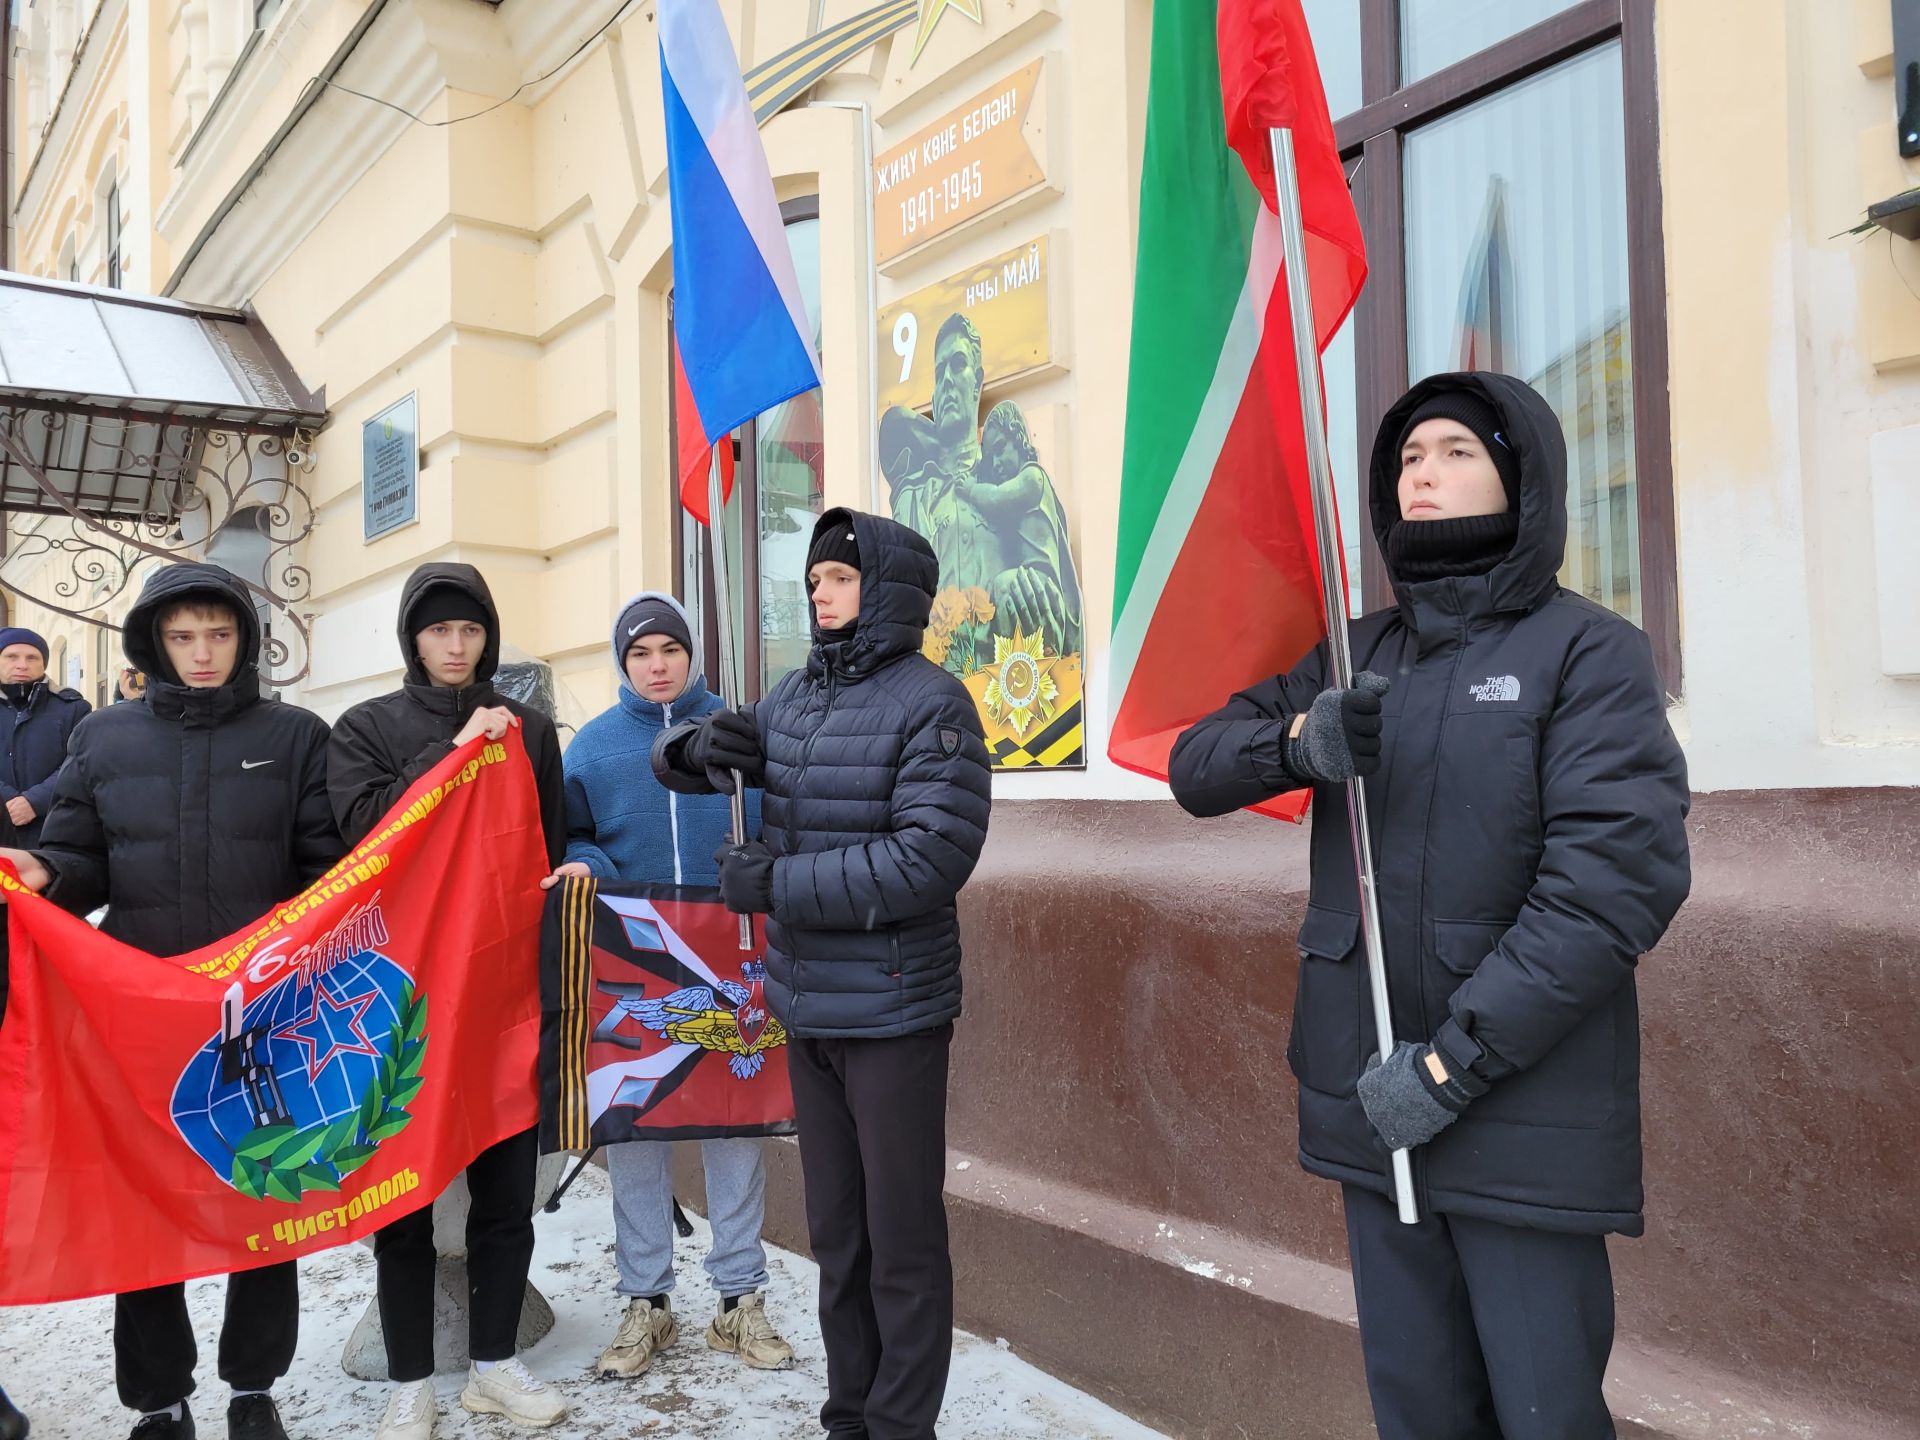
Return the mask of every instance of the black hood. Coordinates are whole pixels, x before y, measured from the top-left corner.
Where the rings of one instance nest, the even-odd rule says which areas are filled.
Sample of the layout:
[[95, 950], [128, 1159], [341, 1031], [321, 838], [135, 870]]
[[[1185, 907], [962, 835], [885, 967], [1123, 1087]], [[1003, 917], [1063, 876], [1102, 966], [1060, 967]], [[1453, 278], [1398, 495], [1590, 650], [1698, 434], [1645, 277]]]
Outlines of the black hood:
[[[1503, 436], [1518, 457], [1520, 467], [1518, 534], [1511, 551], [1485, 577], [1422, 583], [1486, 586], [1493, 611], [1533, 611], [1554, 593], [1564, 560], [1567, 531], [1566, 495], [1567, 465], [1564, 436], [1557, 416], [1539, 392], [1517, 378], [1493, 373], [1476, 372], [1436, 374], [1417, 383], [1382, 418], [1373, 450], [1370, 477], [1370, 508], [1374, 533], [1384, 555], [1389, 533], [1400, 521], [1398, 496], [1400, 440], [1409, 416], [1433, 395], [1453, 391], [1475, 395], [1491, 405], [1500, 419]], [[1395, 582], [1398, 596], [1412, 587]]]
[[888, 518], [838, 507], [825, 513], [815, 525], [814, 542], [832, 527], [851, 525], [859, 548], [861, 581], [860, 610], [854, 637], [835, 646], [834, 632], [812, 629], [815, 645], [810, 669], [824, 664], [823, 649], [836, 648], [835, 670], [847, 675], [867, 674], [889, 660], [921, 650], [938, 582], [938, 563], [930, 543], [917, 532]]
[[173, 605], [189, 599], [203, 598], [231, 609], [237, 617], [240, 639], [235, 672], [219, 689], [258, 693], [258, 666], [262, 641], [253, 595], [235, 575], [218, 565], [200, 562], [169, 564], [151, 574], [123, 623], [123, 651], [129, 663], [162, 684], [181, 688], [183, 683], [168, 659], [155, 631], [161, 613]]
[[397, 623], [397, 633], [406, 668], [406, 682], [410, 685], [432, 689], [433, 681], [418, 656], [413, 637], [416, 629], [411, 623], [411, 615], [428, 590], [441, 586], [455, 587], [475, 600], [486, 615], [487, 636], [482, 655], [474, 674], [474, 683], [480, 686], [490, 682], [497, 671], [501, 647], [500, 627], [497, 610], [486, 582], [474, 566], [453, 562], [436, 562], [421, 565], [412, 572], [403, 588]]

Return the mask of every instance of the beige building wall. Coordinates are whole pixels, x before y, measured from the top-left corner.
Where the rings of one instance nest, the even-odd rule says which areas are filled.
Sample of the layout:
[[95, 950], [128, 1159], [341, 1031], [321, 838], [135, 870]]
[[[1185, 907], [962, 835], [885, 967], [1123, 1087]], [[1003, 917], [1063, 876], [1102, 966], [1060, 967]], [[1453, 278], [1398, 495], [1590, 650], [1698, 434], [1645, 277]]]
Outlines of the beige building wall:
[[[335, 417], [318, 445], [319, 522], [301, 557], [315, 578], [313, 670], [300, 693], [326, 713], [395, 682], [399, 661], [391, 614], [401, 579], [424, 558], [468, 558], [495, 580], [511, 642], [550, 659], [582, 713], [608, 703], [614, 681], [601, 648], [607, 615], [633, 589], [675, 586], [665, 352], [670, 233], [653, 2], [643, 0], [550, 79], [612, 7], [583, 0], [286, 0], [249, 46], [216, 0], [33, 0], [17, 63], [77, 46], [72, 91], [55, 114], [46, 80], [35, 139], [32, 84], [16, 86], [20, 267], [55, 274], [68, 240], [95, 256], [100, 176], [123, 174], [130, 283], [209, 303], [254, 306]], [[1868, 203], [1916, 182], [1894, 152], [1890, 32], [1883, 2], [1669, 0], [1657, 8], [1672, 430], [1686, 689], [1676, 715], [1700, 789], [1920, 783], [1920, 572], [1891, 540], [1920, 514], [1920, 261], [1909, 241], [1841, 236]], [[986, 397], [1020, 401], [1066, 508], [1085, 595], [1089, 772], [999, 776], [1002, 797], [1163, 794], [1105, 763], [1106, 678], [1150, 0], [1003, 0], [976, 21], [949, 7], [914, 60], [915, 23], [831, 77], [763, 133], [781, 197], [821, 196], [827, 500], [885, 508], [871, 477], [875, 366], [895, 359], [871, 329], [863, 126], [871, 114], [875, 154], [1034, 60], [1043, 63], [1042, 184], [1032, 194], [878, 270], [872, 299], [882, 306], [1019, 243], [1050, 239], [1052, 365]], [[360, 423], [411, 392], [421, 407], [420, 523], [367, 545], [360, 538]], [[811, 7], [786, 0], [729, 0], [722, 5], [746, 67], [803, 38]], [[336, 66], [332, 79], [441, 123], [512, 99], [480, 118], [431, 127], [310, 80]], [[866, 9], [866, 0], [823, 0], [824, 25]], [[269, 140], [304, 99], [312, 108], [269, 157]]]

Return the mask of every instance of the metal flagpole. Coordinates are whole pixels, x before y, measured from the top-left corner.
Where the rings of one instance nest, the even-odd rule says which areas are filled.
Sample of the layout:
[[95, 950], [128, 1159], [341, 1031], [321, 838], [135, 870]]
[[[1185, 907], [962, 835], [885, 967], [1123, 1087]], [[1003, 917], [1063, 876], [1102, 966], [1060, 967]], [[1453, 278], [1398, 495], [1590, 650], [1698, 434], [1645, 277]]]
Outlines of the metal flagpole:
[[[712, 566], [722, 679], [725, 693], [736, 706], [742, 693], [743, 680], [732, 625], [730, 579], [725, 532], [724, 499], [719, 444], [731, 444], [731, 437], [723, 437], [711, 450], [709, 472], [709, 521], [707, 530]], [[745, 842], [744, 782], [740, 770], [731, 771], [734, 785], [731, 801], [731, 840], [736, 846]], [[739, 948], [744, 952], [753, 950], [753, 923], [751, 915], [739, 915]]]
[[[1269, 131], [1276, 176], [1276, 191], [1296, 362], [1329, 641], [1330, 685], [1341, 690], [1352, 687], [1353, 675], [1334, 492], [1319, 375], [1319, 357], [1292, 132], [1283, 128]], [[1383, 1061], [1393, 1053], [1394, 1043], [1364, 782], [1358, 776], [1347, 783], [1347, 801], [1378, 1050]], [[1419, 1219], [1413, 1191], [1409, 1151], [1402, 1149], [1392, 1152], [1392, 1174], [1400, 1221], [1411, 1225]]]

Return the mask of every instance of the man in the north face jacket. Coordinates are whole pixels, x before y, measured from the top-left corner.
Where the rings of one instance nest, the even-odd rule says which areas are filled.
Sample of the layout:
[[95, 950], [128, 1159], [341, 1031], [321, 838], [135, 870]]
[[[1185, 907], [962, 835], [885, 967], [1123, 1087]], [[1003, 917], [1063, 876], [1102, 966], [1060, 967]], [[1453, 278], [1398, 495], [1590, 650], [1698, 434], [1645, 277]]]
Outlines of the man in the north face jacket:
[[[1646, 638], [1634, 625], [1556, 583], [1566, 544], [1566, 457], [1559, 421], [1544, 400], [1521, 381], [1489, 373], [1424, 379], [1384, 417], [1372, 456], [1371, 512], [1398, 603], [1351, 624], [1356, 687], [1328, 690], [1324, 643], [1290, 672], [1244, 692], [1180, 737], [1170, 762], [1174, 794], [1194, 815], [1219, 815], [1307, 784], [1314, 788], [1311, 881], [1289, 1058], [1300, 1085], [1300, 1161], [1310, 1172], [1342, 1182], [1369, 1386], [1383, 1440], [1592, 1440], [1615, 1433], [1600, 1389], [1614, 1328], [1605, 1234], [1642, 1232], [1636, 962], [1657, 943], [1689, 889], [1686, 773]], [[1343, 781], [1365, 774], [1396, 1051], [1378, 1064]], [[1401, 1226], [1389, 1200], [1389, 1150], [1409, 1146], [1421, 1222]]]
[[821, 1271], [820, 1314], [829, 1367], [829, 1396], [820, 1419], [830, 1433], [894, 1440], [932, 1438], [947, 1379], [952, 1327], [952, 1281], [943, 1198], [948, 1051], [962, 996], [956, 895], [971, 874], [985, 840], [991, 795], [984, 737], [970, 696], [954, 677], [919, 654], [935, 591], [938, 564], [926, 539], [890, 520], [841, 509], [822, 516], [809, 549], [807, 579], [815, 616], [811, 659], [756, 704], [667, 730], [654, 745], [654, 769], [667, 786], [693, 792], [731, 788], [730, 771], [764, 787], [762, 838], [721, 852], [720, 888], [731, 909], [767, 914], [769, 1001], [792, 1038], [789, 1066], [798, 1117], [810, 1236]]
[[[68, 910], [84, 914], [105, 904], [104, 934], [156, 955], [182, 955], [231, 933], [295, 896], [336, 861], [344, 850], [326, 794], [328, 726], [306, 709], [263, 697], [257, 668], [262, 639], [252, 596], [235, 576], [213, 564], [176, 564], [154, 571], [123, 624], [127, 660], [151, 677], [142, 700], [93, 713], [75, 727], [36, 851], [4, 851], [26, 882]], [[236, 1440], [287, 1440], [268, 1390], [291, 1367], [300, 1313], [295, 1269], [291, 1261], [230, 1275], [217, 1369], [233, 1390], [225, 1432]], [[115, 1374], [122, 1403], [142, 1413], [132, 1432], [138, 1440], [193, 1440], [195, 1425], [188, 1407], [197, 1356], [183, 1285], [172, 1284], [116, 1297], [114, 1323]]]

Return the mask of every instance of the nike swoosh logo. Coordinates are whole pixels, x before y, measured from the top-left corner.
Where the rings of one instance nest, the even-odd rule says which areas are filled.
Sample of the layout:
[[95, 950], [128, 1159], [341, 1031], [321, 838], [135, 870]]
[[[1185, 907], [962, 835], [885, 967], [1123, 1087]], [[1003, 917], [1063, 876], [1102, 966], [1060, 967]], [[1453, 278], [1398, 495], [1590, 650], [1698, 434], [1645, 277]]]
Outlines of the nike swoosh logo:
[[242, 762], [242, 770], [249, 770], [274, 763], [271, 759], [259, 761], [248, 761]]
[[633, 638], [645, 627], [648, 622], [644, 622], [631, 628], [628, 632], [629, 638]]

